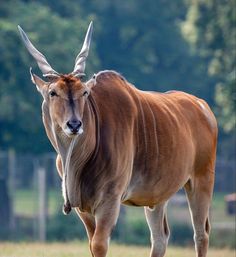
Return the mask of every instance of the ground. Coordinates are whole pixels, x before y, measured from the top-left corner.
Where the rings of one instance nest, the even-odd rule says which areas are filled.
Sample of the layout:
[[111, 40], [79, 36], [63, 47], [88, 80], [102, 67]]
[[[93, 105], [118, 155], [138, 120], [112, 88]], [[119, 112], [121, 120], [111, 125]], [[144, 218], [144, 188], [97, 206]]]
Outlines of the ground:
[[[6, 243], [0, 242], [0, 257], [76, 257], [80, 256], [87, 257], [91, 257], [88, 246], [87, 242], [81, 242], [76, 241], [68, 243], [69, 242], [59, 243], [49, 243], [45, 244], [39, 243]], [[150, 248], [146, 247], [131, 246], [127, 246], [115, 244], [111, 244], [109, 252], [108, 257], [148, 257], [149, 255]], [[167, 252], [166, 257], [195, 257], [194, 249], [175, 247], [169, 246]], [[208, 257], [235, 257], [235, 251], [227, 249], [209, 249]]]

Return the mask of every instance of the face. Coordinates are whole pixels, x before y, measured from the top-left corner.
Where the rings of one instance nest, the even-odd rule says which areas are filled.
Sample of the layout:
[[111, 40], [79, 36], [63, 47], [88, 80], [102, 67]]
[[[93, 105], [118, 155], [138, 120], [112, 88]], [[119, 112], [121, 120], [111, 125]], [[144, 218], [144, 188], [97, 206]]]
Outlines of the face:
[[84, 108], [87, 97], [89, 93], [88, 89], [79, 79], [74, 77], [70, 75], [65, 75], [56, 80], [55, 82], [49, 83], [46, 94], [47, 99], [49, 107], [49, 111], [54, 125], [59, 126], [65, 134], [69, 137], [82, 134], [83, 132], [83, 118]]

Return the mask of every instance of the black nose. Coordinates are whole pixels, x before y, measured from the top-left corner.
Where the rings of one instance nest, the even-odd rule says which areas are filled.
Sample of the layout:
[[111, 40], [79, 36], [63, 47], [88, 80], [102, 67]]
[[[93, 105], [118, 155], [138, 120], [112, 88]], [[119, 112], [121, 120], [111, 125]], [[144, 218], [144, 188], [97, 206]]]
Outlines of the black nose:
[[82, 123], [82, 122], [76, 119], [71, 119], [73, 120], [70, 120], [66, 123], [68, 127], [71, 131], [71, 132], [76, 133], [78, 132], [80, 127], [81, 127]]

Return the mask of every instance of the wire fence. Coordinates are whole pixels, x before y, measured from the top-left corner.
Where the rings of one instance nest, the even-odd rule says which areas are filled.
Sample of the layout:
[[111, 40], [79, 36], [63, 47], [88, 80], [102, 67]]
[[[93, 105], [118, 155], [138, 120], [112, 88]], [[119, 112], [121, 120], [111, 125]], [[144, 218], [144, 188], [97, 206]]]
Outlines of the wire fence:
[[[53, 226], [52, 218], [58, 215], [62, 206], [63, 202], [61, 194], [61, 183], [60, 178], [56, 170], [55, 161], [55, 153], [49, 153], [38, 156], [30, 154], [17, 154], [11, 150], [7, 152], [0, 152], [0, 239], [25, 239], [45, 241], [53, 233], [60, 234], [59, 227], [64, 224], [54, 224], [53, 231], [48, 231], [48, 227]], [[225, 194], [234, 192], [236, 187], [236, 165], [235, 161], [230, 161], [224, 160], [219, 157], [216, 164], [215, 192]], [[181, 211], [182, 205], [187, 211], [186, 202], [179, 194], [174, 200], [170, 201], [170, 205], [175, 204], [179, 206], [175, 211], [175, 216], [179, 214], [185, 221], [185, 211]], [[230, 227], [230, 219], [228, 223], [225, 219], [221, 220], [216, 220], [219, 228], [224, 225]], [[125, 216], [127, 211], [122, 208], [120, 222], [124, 222]], [[119, 233], [124, 237], [126, 233], [123, 231]], [[83, 230], [82, 226], [77, 229]], [[191, 220], [188, 215], [187, 219]], [[85, 234], [84, 230], [81, 234]]]

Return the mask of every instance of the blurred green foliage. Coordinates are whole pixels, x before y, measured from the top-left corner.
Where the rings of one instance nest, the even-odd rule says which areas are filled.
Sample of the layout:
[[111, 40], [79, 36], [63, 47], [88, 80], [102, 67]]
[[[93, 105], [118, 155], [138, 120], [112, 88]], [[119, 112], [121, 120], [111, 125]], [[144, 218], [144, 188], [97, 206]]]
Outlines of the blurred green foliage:
[[[90, 19], [94, 21], [94, 32], [91, 51], [87, 63], [87, 79], [92, 74], [104, 69], [114, 69], [121, 73], [131, 82], [141, 89], [164, 91], [172, 89], [182, 90], [194, 94], [207, 100], [209, 104], [215, 108], [222, 128], [222, 142], [229, 140], [233, 132], [233, 120], [235, 109], [234, 100], [235, 94], [233, 70], [235, 63], [233, 38], [235, 34], [233, 28], [235, 21], [233, 1], [224, 1], [216, 0], [200, 1], [182, 0], [178, 1], [152, 0], [140, 1], [130, 0], [125, 2], [104, 0], [97, 1], [93, 0], [89, 1], [81, 0], [76, 1], [58, 0], [11, 0], [1, 1], [0, 10], [0, 110], [0, 143], [1, 149], [14, 148], [18, 151], [23, 151], [39, 153], [51, 150], [42, 125], [40, 107], [41, 99], [30, 79], [28, 70], [31, 65], [36, 72], [40, 74], [35, 62], [24, 47], [20, 40], [17, 28], [18, 23], [22, 26], [38, 49], [46, 55], [49, 62], [55, 70], [64, 73], [72, 71], [75, 58], [80, 49]], [[226, 154], [233, 151], [227, 149]]]
[[48, 222], [47, 231], [47, 240], [56, 241], [62, 241], [74, 239], [76, 238], [82, 240], [86, 240], [87, 238], [86, 232], [83, 224], [79, 218], [75, 213], [75, 212], [72, 213], [69, 218], [62, 213], [61, 210], [58, 210], [57, 214], [49, 218]]
[[193, 51], [199, 55], [206, 64], [208, 76], [215, 79], [215, 97], [214, 108], [220, 127], [228, 137], [220, 140], [223, 141], [221, 148], [221, 154], [225, 156], [229, 155], [234, 156], [235, 152], [236, 104], [236, 21], [236, 6], [235, 1], [231, 0], [186, 0], [188, 8], [186, 15], [186, 20], [181, 25], [182, 33], [187, 41], [191, 44]]

